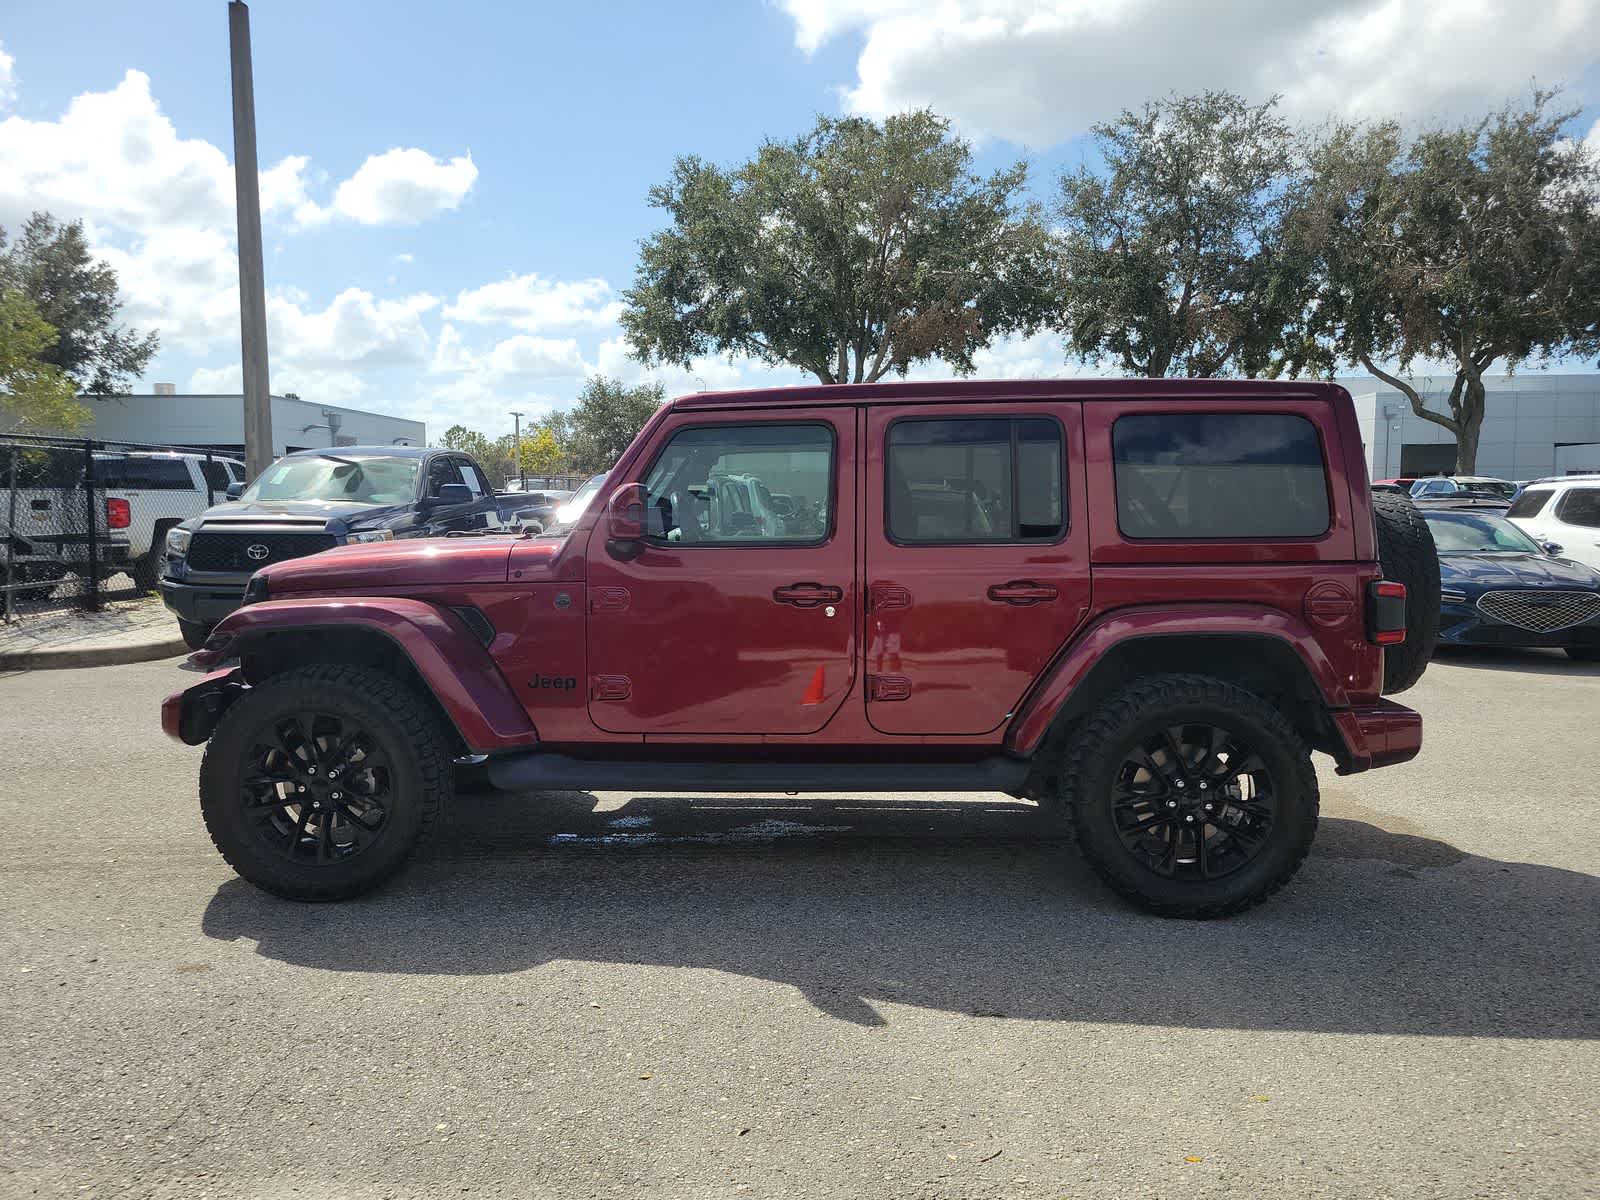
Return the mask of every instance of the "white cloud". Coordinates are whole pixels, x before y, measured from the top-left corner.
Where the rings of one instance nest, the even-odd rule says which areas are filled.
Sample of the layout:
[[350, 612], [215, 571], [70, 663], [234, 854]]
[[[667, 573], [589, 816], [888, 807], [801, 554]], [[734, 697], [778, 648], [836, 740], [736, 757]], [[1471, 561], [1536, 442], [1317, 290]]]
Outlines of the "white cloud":
[[530, 379], [581, 377], [588, 369], [576, 339], [551, 339], [519, 333], [499, 343], [489, 353], [488, 365], [497, 375]]
[[600, 277], [560, 282], [534, 273], [510, 277], [459, 293], [457, 300], [443, 311], [447, 319], [478, 324], [502, 324], [532, 332], [575, 327], [609, 327], [615, 323], [624, 306], [613, 298], [611, 286]]
[[197, 368], [191, 375], [187, 391], [192, 394], [242, 394], [242, 369], [238, 364], [229, 366]]
[[16, 89], [14, 67], [15, 62], [14, 57], [6, 52], [0, 43], [0, 109], [8, 108], [15, 101], [16, 95]]
[[[397, 148], [369, 157], [351, 177], [338, 184], [331, 209], [339, 215], [367, 225], [390, 224], [414, 224], [459, 206], [474, 184], [479, 172], [469, 154], [442, 161], [417, 148]], [[327, 218], [327, 210], [313, 207], [301, 219], [304, 224]]]
[[398, 264], [409, 265], [415, 263], [415, 255], [409, 252], [403, 252], [393, 256], [393, 261]]
[[287, 296], [270, 295], [267, 305], [269, 347], [275, 361], [307, 368], [376, 368], [401, 365], [420, 365], [428, 360], [431, 340], [421, 318], [439, 304], [437, 298], [422, 293], [396, 300], [380, 300], [361, 288], [347, 288], [321, 312], [307, 311]]
[[793, 20], [797, 44], [809, 53], [833, 38], [853, 33], [863, 38], [854, 83], [843, 91], [847, 109], [876, 117], [926, 104], [955, 119], [966, 134], [1052, 145], [1155, 95], [1223, 87], [1261, 98], [1281, 92], [1287, 112], [1298, 117], [1396, 115], [1416, 119], [1483, 111], [1527, 91], [1531, 78], [1547, 85], [1574, 79], [1600, 53], [1600, 17], [1594, 0], [1562, 0], [1539, 7], [1536, 17], [1522, 0], [1225, 0], [1203, 5], [1183, 0], [951, 0], [933, 6], [913, 0], [780, 0]]

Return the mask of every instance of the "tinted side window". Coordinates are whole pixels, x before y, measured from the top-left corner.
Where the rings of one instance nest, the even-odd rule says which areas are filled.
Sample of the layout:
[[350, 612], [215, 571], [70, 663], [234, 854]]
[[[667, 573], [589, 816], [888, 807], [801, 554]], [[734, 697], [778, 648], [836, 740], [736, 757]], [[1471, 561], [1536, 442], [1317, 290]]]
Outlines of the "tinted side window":
[[1592, 488], [1574, 488], [1567, 492], [1560, 503], [1557, 514], [1562, 522], [1583, 527], [1600, 528], [1600, 489]]
[[896, 542], [918, 544], [1037, 541], [1056, 541], [1064, 529], [1062, 433], [1055, 421], [1041, 418], [957, 418], [940, 420], [905, 420], [896, 422], [888, 432], [886, 453], [888, 535]]
[[1176, 413], [1122, 416], [1112, 426], [1119, 529], [1128, 537], [1166, 539], [1308, 537], [1325, 533], [1331, 524], [1320, 440], [1311, 422], [1299, 416], [1267, 413]]
[[96, 460], [97, 482], [112, 489], [121, 488], [151, 490], [196, 490], [186, 462], [176, 459], [154, 458], [109, 458]]
[[488, 489], [473, 463], [468, 460], [458, 460], [457, 465], [462, 475], [463, 480], [472, 491], [475, 497], [480, 497], [487, 493]]
[[233, 482], [241, 482], [245, 481], [245, 470], [240, 464], [231, 461], [226, 464], [228, 472]]
[[1507, 517], [1532, 517], [1541, 512], [1554, 494], [1552, 490], [1525, 490], [1511, 505], [1507, 511]]
[[209, 488], [215, 491], [225, 491], [229, 481], [228, 473], [221, 462], [214, 460], [200, 460], [197, 464]]
[[[831, 428], [818, 424], [764, 425], [691, 427], [674, 434], [643, 480], [649, 496], [648, 535], [652, 540], [688, 545], [756, 543], [821, 544], [831, 530], [834, 446]], [[774, 492], [790, 497], [782, 513], [772, 499]]]
[[431, 460], [428, 467], [428, 491], [430, 495], [437, 495], [439, 489], [443, 484], [464, 482], [453, 460], [448, 457], [438, 457]]

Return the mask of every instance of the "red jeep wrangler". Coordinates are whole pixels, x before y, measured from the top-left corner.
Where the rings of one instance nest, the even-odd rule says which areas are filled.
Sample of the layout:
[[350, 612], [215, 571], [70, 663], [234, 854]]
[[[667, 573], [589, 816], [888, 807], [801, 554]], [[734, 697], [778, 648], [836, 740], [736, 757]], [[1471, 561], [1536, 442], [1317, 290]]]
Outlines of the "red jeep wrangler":
[[209, 742], [200, 771], [201, 810], [216, 845], [241, 876], [281, 896], [321, 901], [358, 895], [397, 871], [452, 797], [458, 764], [474, 762], [504, 789], [1003, 792], [1059, 807], [1089, 863], [1122, 896], [1157, 913], [1199, 917], [1235, 913], [1281, 888], [1306, 856], [1318, 818], [1314, 749], [1349, 773], [1412, 759], [1420, 748], [1420, 716], [1383, 698], [1421, 675], [1437, 628], [1438, 570], [1430, 535], [1405, 497], [1371, 495], [1351, 398], [1334, 384], [1123, 380], [891, 384], [694, 395], [665, 404], [621, 457], [597, 499], [565, 534], [352, 545], [264, 568], [190, 665], [211, 674], [163, 704], [164, 729], [189, 744]]

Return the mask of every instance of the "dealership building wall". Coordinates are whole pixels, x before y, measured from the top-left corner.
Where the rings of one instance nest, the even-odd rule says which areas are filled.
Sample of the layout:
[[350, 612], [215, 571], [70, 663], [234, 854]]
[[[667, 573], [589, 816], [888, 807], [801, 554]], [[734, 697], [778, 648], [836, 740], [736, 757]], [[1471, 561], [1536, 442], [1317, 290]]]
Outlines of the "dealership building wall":
[[[1487, 395], [1476, 469], [1478, 475], [1520, 480], [1579, 471], [1600, 471], [1600, 374], [1560, 374], [1532, 372], [1486, 377]], [[1354, 398], [1372, 479], [1454, 471], [1454, 437], [1448, 430], [1415, 416], [1404, 394], [1368, 376], [1338, 379]], [[1448, 414], [1447, 398], [1453, 378], [1443, 377], [1419, 388], [1429, 408]]]
[[[243, 397], [238, 394], [180, 394], [160, 393], [83, 397], [83, 402], [93, 411], [93, 422], [81, 432], [96, 439], [191, 446], [243, 453]], [[355, 445], [428, 444], [425, 423], [362, 410], [274, 395], [270, 398], [274, 456], [300, 449]]]

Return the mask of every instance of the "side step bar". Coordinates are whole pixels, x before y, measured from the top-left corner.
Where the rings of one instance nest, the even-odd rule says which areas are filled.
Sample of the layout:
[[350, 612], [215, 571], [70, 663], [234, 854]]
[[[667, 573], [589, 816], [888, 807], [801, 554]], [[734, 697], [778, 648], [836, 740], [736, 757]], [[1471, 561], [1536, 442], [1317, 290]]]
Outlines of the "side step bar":
[[883, 792], [887, 791], [998, 792], [1019, 796], [1030, 767], [1026, 760], [996, 755], [974, 762], [822, 762], [646, 762], [581, 759], [549, 752], [521, 752], [492, 758], [484, 765], [491, 785], [501, 790], [612, 790], [726, 792]]

